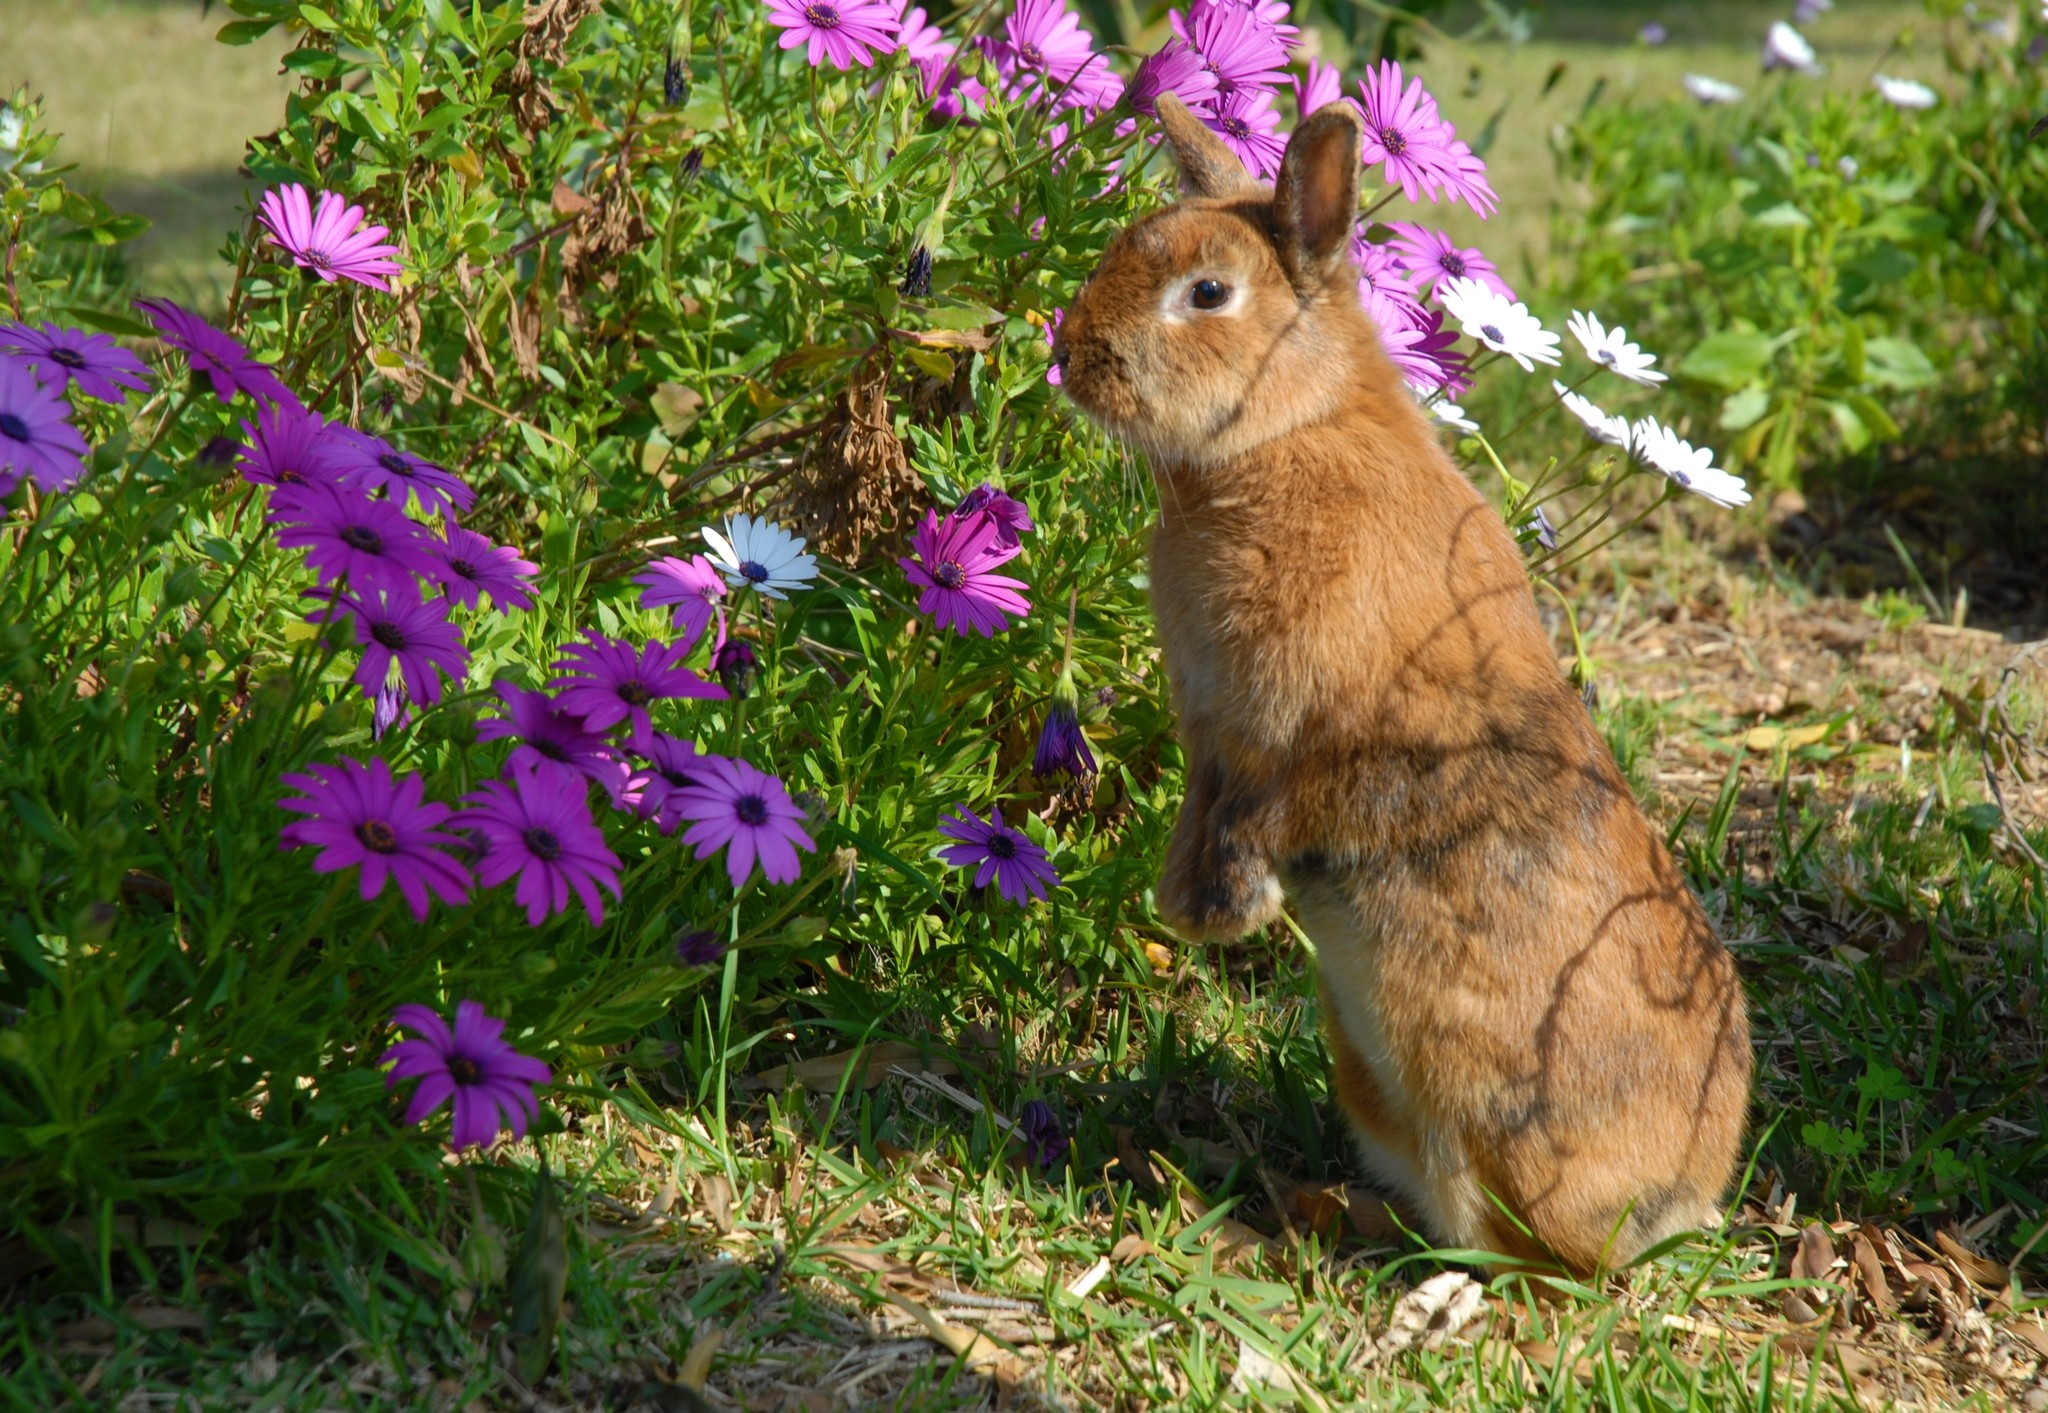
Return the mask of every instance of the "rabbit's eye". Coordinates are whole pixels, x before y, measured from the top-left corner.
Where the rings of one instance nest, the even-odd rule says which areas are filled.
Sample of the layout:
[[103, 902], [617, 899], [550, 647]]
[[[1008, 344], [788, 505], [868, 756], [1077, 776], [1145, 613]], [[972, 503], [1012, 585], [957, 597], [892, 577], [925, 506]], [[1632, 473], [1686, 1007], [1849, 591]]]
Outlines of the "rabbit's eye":
[[1194, 308], [1205, 310], [1212, 310], [1222, 307], [1228, 300], [1232, 291], [1228, 285], [1213, 279], [1204, 279], [1194, 282], [1189, 290], [1189, 301]]

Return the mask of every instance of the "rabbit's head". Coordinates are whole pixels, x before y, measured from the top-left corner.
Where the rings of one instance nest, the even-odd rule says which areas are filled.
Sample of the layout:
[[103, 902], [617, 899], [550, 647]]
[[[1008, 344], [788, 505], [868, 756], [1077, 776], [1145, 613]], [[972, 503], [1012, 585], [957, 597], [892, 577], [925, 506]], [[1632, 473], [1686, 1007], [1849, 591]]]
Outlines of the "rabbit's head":
[[1399, 383], [1358, 300], [1351, 247], [1358, 197], [1362, 125], [1355, 108], [1341, 101], [1324, 106], [1300, 124], [1289, 143], [1274, 188], [1258, 184], [1221, 140], [1170, 95], [1159, 98], [1159, 118], [1181, 168], [1186, 198], [1120, 232], [1067, 312], [1053, 350], [1065, 391], [1091, 419], [1160, 459], [1199, 466], [1231, 458], [1337, 410], [1363, 375]]

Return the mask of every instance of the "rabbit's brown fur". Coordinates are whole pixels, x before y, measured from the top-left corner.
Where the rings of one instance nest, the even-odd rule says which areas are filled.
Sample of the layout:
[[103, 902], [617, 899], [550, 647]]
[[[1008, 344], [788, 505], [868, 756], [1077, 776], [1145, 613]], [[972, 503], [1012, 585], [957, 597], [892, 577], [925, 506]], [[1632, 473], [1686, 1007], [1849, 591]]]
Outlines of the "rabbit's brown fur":
[[[1275, 919], [1285, 893], [1318, 950], [1337, 1093], [1377, 1174], [1414, 1201], [1437, 1240], [1583, 1271], [1619, 1264], [1667, 1234], [1713, 1220], [1739, 1154], [1751, 1067], [1744, 999], [1733, 964], [1555, 662], [1514, 543], [1496, 514], [1446, 457], [1359, 305], [1348, 243], [1357, 203], [1359, 120], [1335, 103], [1302, 123], [1271, 194], [1170, 97], [1160, 113], [1195, 195], [1121, 233], [1067, 314], [1057, 349], [1068, 394], [1099, 423], [1147, 450], [1162, 502], [1152, 553], [1152, 595], [1188, 762], [1188, 786], [1157, 893], [1166, 918], [1193, 938], [1231, 938]], [[1212, 312], [1191, 303], [1201, 279], [1230, 286], [1230, 303]]]

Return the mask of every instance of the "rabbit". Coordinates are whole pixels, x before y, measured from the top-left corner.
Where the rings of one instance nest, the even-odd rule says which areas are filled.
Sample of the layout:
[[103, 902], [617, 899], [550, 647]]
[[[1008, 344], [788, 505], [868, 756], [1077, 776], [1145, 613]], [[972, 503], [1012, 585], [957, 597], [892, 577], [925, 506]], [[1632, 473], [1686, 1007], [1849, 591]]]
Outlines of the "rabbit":
[[1185, 198], [1119, 232], [1065, 314], [1052, 351], [1065, 393], [1091, 421], [1146, 452], [1161, 504], [1151, 549], [1151, 593], [1188, 779], [1155, 895], [1162, 918], [1189, 939], [1233, 939], [1276, 920], [1287, 900], [1315, 949], [1334, 1089], [1366, 1164], [1439, 1242], [1518, 1268], [1611, 1271], [1672, 1234], [1717, 1222], [1744, 1135], [1752, 1063], [1744, 994], [1734, 964], [1557, 663], [1512, 535], [1445, 453], [1361, 307], [1350, 249], [1358, 208], [1362, 123], [1353, 106], [1336, 101], [1298, 125], [1271, 189], [1254, 181], [1225, 145], [1169, 95], [1158, 117], [1180, 165]]

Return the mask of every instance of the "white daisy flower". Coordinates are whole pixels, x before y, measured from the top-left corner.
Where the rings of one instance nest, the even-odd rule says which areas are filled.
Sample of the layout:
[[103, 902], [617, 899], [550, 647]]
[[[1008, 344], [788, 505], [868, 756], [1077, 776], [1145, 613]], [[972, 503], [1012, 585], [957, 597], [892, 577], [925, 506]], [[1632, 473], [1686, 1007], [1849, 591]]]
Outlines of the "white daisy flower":
[[1743, 97], [1744, 90], [1732, 84], [1702, 74], [1688, 73], [1682, 78], [1682, 83], [1687, 92], [1701, 103], [1711, 105], [1736, 103]]
[[1643, 353], [1638, 345], [1626, 341], [1624, 328], [1617, 326], [1606, 330], [1596, 315], [1574, 311], [1567, 325], [1589, 356], [1608, 370], [1630, 381], [1648, 385], [1665, 381], [1668, 375], [1651, 370], [1656, 356]]
[[742, 513], [726, 519], [724, 533], [707, 525], [701, 533], [712, 552], [710, 557], [733, 587], [751, 587], [770, 598], [785, 599], [784, 590], [806, 587], [817, 574], [815, 556], [802, 552], [806, 541], [770, 521]]
[[1535, 361], [1554, 366], [1561, 361], [1557, 349], [1560, 337], [1545, 330], [1523, 303], [1512, 301], [1475, 279], [1458, 277], [1438, 281], [1435, 296], [1446, 311], [1461, 323], [1465, 332], [1492, 350], [1508, 355], [1526, 371], [1532, 371]]
[[1645, 418], [1636, 423], [1632, 432], [1637, 458], [1665, 475], [1676, 484], [1720, 506], [1731, 508], [1748, 503], [1752, 498], [1743, 480], [1712, 465], [1714, 454], [1710, 448], [1695, 448], [1653, 418]]
[[1631, 424], [1626, 417], [1607, 413], [1585, 396], [1573, 391], [1561, 382], [1554, 380], [1553, 387], [1560, 397], [1564, 407], [1582, 423], [1594, 441], [1617, 447], [1626, 452], [1632, 447]]
[[1763, 56], [1763, 67], [1767, 71], [1777, 68], [1787, 68], [1810, 74], [1818, 71], [1817, 55], [1812, 45], [1793, 26], [1782, 21], [1776, 21], [1768, 33]]
[[1447, 400], [1440, 400], [1427, 404], [1426, 409], [1437, 422], [1457, 430], [1478, 435], [1481, 430], [1480, 425], [1465, 414], [1459, 406]]
[[1885, 101], [1900, 109], [1921, 110], [1932, 108], [1938, 101], [1939, 96], [1933, 88], [1913, 80], [1899, 78], [1877, 73], [1872, 80]]
[[1843, 155], [1837, 162], [1838, 173], [1847, 181], [1855, 181], [1860, 171], [1860, 165], [1854, 157], [1849, 155]]

